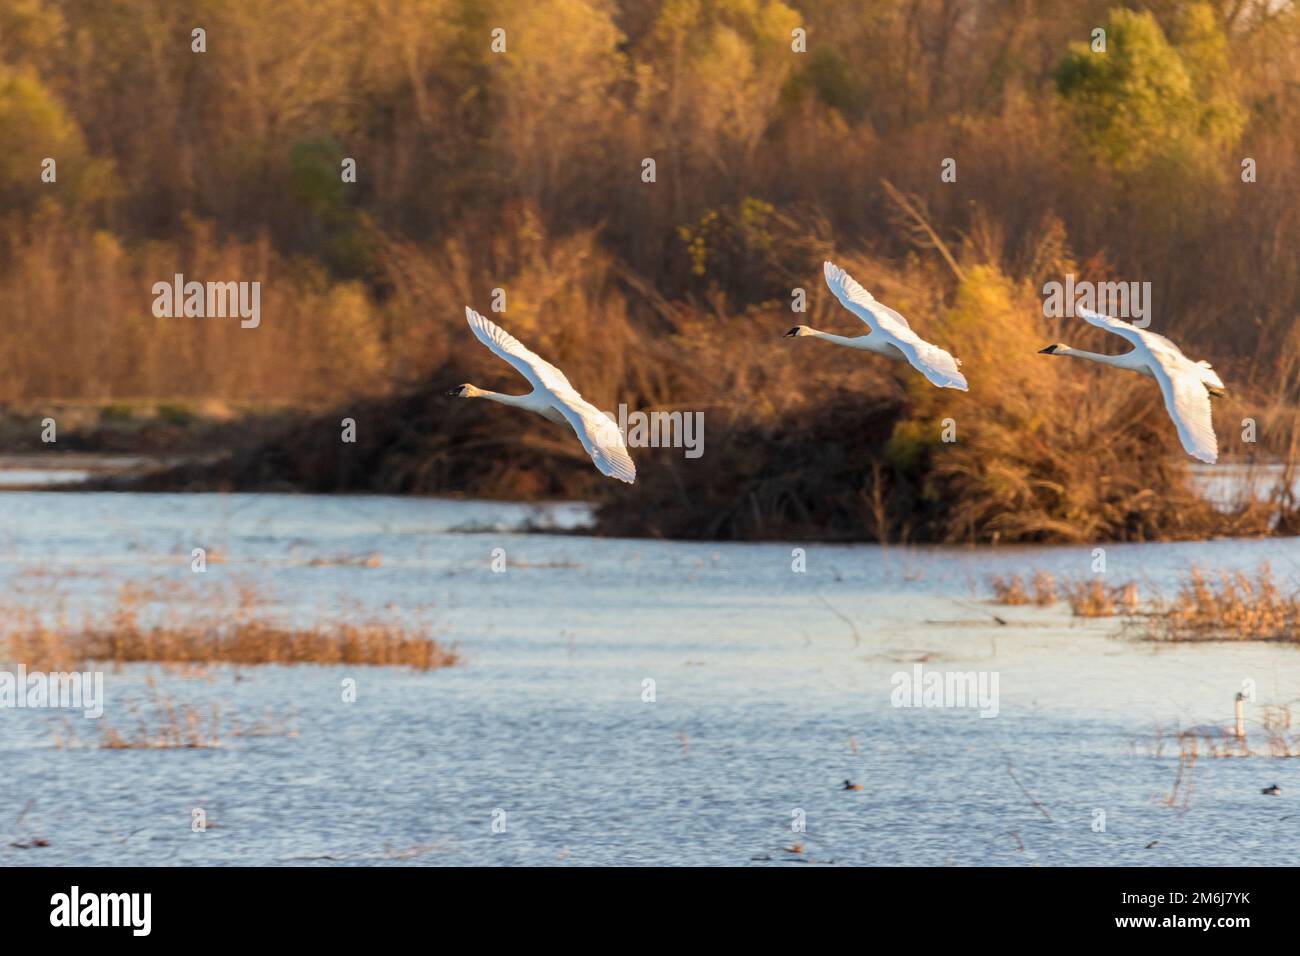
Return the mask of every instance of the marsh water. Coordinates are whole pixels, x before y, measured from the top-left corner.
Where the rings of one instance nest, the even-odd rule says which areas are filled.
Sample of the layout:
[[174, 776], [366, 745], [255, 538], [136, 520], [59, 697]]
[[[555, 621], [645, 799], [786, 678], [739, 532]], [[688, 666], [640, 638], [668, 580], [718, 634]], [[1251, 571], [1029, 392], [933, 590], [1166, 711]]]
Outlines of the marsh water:
[[[1246, 709], [1252, 742], [1264, 706], [1300, 699], [1300, 650], [1281, 644], [1151, 645], [1118, 635], [1115, 620], [1074, 620], [1065, 605], [1014, 608], [987, 604], [989, 575], [1043, 571], [1076, 578], [1093, 572], [1092, 547], [954, 548], [700, 544], [528, 532], [527, 527], [581, 528], [583, 507], [375, 497], [35, 492], [0, 492], [0, 594], [66, 615], [110, 606], [122, 581], [176, 579], [201, 588], [240, 579], [257, 581], [286, 620], [371, 613], [419, 616], [465, 656], [462, 665], [433, 671], [318, 666], [169, 669], [139, 664], [105, 671], [105, 712], [98, 722], [61, 709], [0, 709], [0, 864], [27, 864], [950, 864], [1294, 864], [1300, 857], [1300, 761], [1262, 756], [1198, 760], [1178, 785], [1179, 749], [1155, 745], [1174, 728], [1229, 724], [1243, 679], [1254, 680], [1257, 700]], [[1268, 560], [1281, 584], [1300, 581], [1300, 547], [1291, 539], [1107, 546], [1105, 580], [1133, 580], [1171, 592], [1189, 566], [1251, 568]], [[209, 749], [105, 749], [99, 723], [125, 729], [157, 692], [252, 723], [269, 713], [267, 732], [225, 736]], [[894, 707], [895, 675], [934, 671], [997, 675], [996, 717], [969, 706]], [[195, 546], [213, 557], [201, 576], [190, 569]], [[354, 703], [340, 691], [345, 679], [357, 681]], [[192, 828], [196, 807], [206, 814], [207, 830]]]

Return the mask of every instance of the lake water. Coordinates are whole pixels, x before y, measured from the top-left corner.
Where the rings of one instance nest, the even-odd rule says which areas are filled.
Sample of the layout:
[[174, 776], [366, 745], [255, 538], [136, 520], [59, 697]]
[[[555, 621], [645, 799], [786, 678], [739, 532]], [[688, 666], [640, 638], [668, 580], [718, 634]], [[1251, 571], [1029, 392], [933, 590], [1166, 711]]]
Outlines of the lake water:
[[[51, 614], [105, 606], [123, 580], [259, 581], [287, 619], [366, 609], [424, 616], [466, 655], [464, 665], [427, 673], [381, 668], [249, 667], [186, 675], [142, 665], [107, 671], [104, 722], [129, 730], [153, 690], [253, 722], [270, 709], [281, 732], [230, 737], [213, 749], [103, 749], [96, 722], [66, 711], [0, 708], [0, 864], [894, 864], [1294, 864], [1300, 857], [1300, 760], [1202, 758], [1172, 807], [1178, 747], [1152, 755], [1159, 728], [1229, 722], [1243, 679], [1255, 680], [1251, 735], [1264, 704], [1296, 704], [1300, 694], [1300, 650], [1262, 644], [1150, 645], [1116, 637], [1116, 622], [1072, 620], [1067, 608], [1004, 608], [985, 604], [987, 576], [1041, 570], [1077, 577], [1091, 573], [1092, 548], [901, 548], [807, 545], [801, 574], [791, 545], [699, 544], [524, 533], [527, 523], [579, 528], [585, 509], [426, 499], [252, 495], [103, 494], [26, 491], [0, 493], [0, 595], [30, 602], [57, 591]], [[1300, 547], [1292, 539], [1106, 546], [1107, 582], [1135, 580], [1170, 591], [1189, 566], [1253, 568], [1267, 559], [1283, 585], [1300, 585]], [[919, 666], [924, 670], [997, 675], [997, 716], [966, 707], [893, 707], [894, 676]], [[217, 556], [202, 576], [189, 570], [193, 547]], [[344, 703], [341, 683], [355, 678], [357, 701]], [[196, 807], [213, 826], [191, 830]], [[20, 849], [35, 836], [49, 846]], [[1280, 798], [1259, 792], [1278, 782]]]

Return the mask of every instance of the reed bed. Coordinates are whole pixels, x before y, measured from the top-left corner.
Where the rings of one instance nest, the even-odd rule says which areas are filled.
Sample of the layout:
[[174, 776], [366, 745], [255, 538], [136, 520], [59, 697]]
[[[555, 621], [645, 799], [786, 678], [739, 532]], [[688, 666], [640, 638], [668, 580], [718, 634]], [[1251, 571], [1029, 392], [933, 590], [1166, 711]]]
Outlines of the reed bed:
[[1047, 572], [1038, 571], [1033, 574], [1028, 583], [1022, 575], [993, 576], [989, 581], [994, 603], [1011, 606], [1032, 604], [1042, 607], [1049, 606], [1062, 599], [1068, 603], [1073, 615], [1083, 617], [1103, 617], [1139, 613], [1140, 597], [1137, 585], [1131, 582], [1116, 586], [1107, 585], [1096, 577], [1073, 579], [1059, 579]]
[[1120, 614], [1129, 615], [1138, 613], [1140, 605], [1138, 586], [1131, 582], [1116, 586], [1109, 586], [1093, 577], [1087, 581], [1071, 581], [1065, 588], [1066, 598], [1074, 615], [1084, 617], [1108, 617]]
[[0, 658], [25, 663], [30, 669], [70, 670], [85, 662], [122, 664], [150, 662], [173, 666], [296, 664], [399, 666], [425, 671], [459, 664], [458, 651], [435, 640], [427, 626], [418, 626], [397, 618], [326, 619], [304, 626], [279, 623], [264, 592], [250, 585], [198, 589], [163, 580], [144, 584], [122, 584], [111, 609], [79, 618], [47, 611], [48, 597], [38, 606], [13, 602], [0, 608]]
[[1058, 586], [1055, 577], [1049, 573], [1040, 571], [1034, 573], [1028, 585], [1020, 575], [996, 576], [990, 579], [990, 586], [993, 590], [995, 603], [1012, 606], [1034, 604], [1038, 606], [1048, 606], [1058, 601]]
[[1300, 586], [1287, 592], [1277, 583], [1270, 565], [1264, 563], [1253, 572], [1235, 570], [1212, 573], [1196, 567], [1191, 568], [1172, 599], [1166, 599], [1158, 593], [1143, 594], [1135, 582], [1109, 586], [1096, 577], [1057, 580], [1041, 571], [1034, 574], [1028, 584], [1022, 575], [993, 576], [987, 581], [995, 604], [1048, 606], [1061, 594], [1074, 616], [1091, 618], [1116, 616], [1124, 619], [1124, 633], [1138, 639], [1173, 642], [1216, 641], [1265, 641], [1300, 642]]
[[1222, 571], [1213, 575], [1194, 567], [1172, 601], [1158, 607], [1157, 612], [1144, 621], [1144, 636], [1151, 640], [1172, 641], [1235, 640], [1300, 642], [1300, 589], [1286, 594], [1279, 587], [1269, 566], [1265, 563], [1253, 575], [1240, 571]]

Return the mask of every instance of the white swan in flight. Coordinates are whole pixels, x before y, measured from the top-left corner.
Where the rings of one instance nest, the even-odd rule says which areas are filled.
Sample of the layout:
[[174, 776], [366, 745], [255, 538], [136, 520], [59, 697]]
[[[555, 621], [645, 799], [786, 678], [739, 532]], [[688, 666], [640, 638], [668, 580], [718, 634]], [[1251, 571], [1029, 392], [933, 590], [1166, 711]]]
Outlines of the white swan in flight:
[[465, 308], [468, 324], [476, 337], [493, 352], [510, 364], [532, 384], [533, 390], [525, 395], [507, 395], [478, 388], [471, 384], [463, 384], [450, 391], [449, 395], [462, 398], [484, 398], [537, 413], [558, 424], [571, 426], [598, 469], [605, 475], [632, 484], [636, 476], [635, 467], [616, 423], [590, 403], [584, 400], [559, 370], [528, 349], [508, 333], [470, 308]]
[[959, 369], [960, 362], [946, 351], [923, 340], [912, 330], [904, 317], [878, 301], [842, 269], [827, 260], [823, 265], [826, 282], [843, 306], [867, 324], [871, 331], [866, 336], [846, 337], [823, 332], [806, 326], [796, 326], [785, 333], [784, 337], [811, 336], [850, 348], [881, 353], [895, 360], [908, 362], [937, 387], [968, 391], [968, 383]]
[[1212, 423], [1210, 395], [1225, 395], [1223, 383], [1207, 361], [1194, 362], [1186, 357], [1177, 346], [1164, 336], [1138, 328], [1130, 323], [1076, 306], [1075, 311], [1089, 323], [1118, 335], [1132, 343], [1134, 347], [1131, 351], [1118, 355], [1105, 355], [1072, 348], [1059, 342], [1040, 350], [1041, 354], [1066, 355], [1135, 372], [1156, 379], [1160, 386], [1168, 414], [1175, 424], [1182, 444], [1188, 454], [1206, 463], [1215, 463], [1218, 457], [1217, 442]]

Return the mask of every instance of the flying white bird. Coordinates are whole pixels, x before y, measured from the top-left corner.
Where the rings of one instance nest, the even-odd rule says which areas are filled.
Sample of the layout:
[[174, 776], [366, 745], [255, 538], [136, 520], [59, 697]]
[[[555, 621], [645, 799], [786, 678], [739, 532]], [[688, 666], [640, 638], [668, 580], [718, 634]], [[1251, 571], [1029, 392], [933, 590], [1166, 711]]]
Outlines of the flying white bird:
[[1138, 328], [1130, 323], [1075, 306], [1075, 311], [1089, 323], [1123, 337], [1135, 346], [1131, 351], [1118, 355], [1105, 355], [1072, 348], [1064, 344], [1053, 344], [1041, 350], [1041, 354], [1066, 355], [1135, 372], [1156, 379], [1160, 386], [1168, 414], [1175, 424], [1182, 444], [1188, 454], [1206, 463], [1217, 462], [1217, 442], [1212, 423], [1210, 395], [1221, 396], [1225, 394], [1223, 383], [1207, 361], [1194, 362], [1186, 357], [1177, 346], [1164, 336]]
[[925, 341], [912, 331], [906, 319], [898, 313], [878, 301], [842, 269], [827, 260], [823, 265], [826, 282], [843, 306], [863, 321], [871, 330], [869, 334], [857, 337], [845, 337], [824, 332], [805, 326], [797, 326], [786, 332], [784, 337], [811, 336], [850, 348], [883, 354], [895, 360], [908, 362], [937, 387], [968, 390], [967, 382], [959, 369], [960, 362], [944, 350]]
[[533, 390], [525, 395], [507, 395], [478, 388], [471, 384], [460, 385], [447, 394], [463, 398], [484, 398], [537, 413], [558, 424], [571, 426], [598, 469], [605, 475], [632, 484], [637, 476], [617, 423], [581, 397], [562, 372], [525, 347], [511, 335], [467, 306], [466, 316], [473, 334], [493, 352], [510, 364], [532, 384]]

